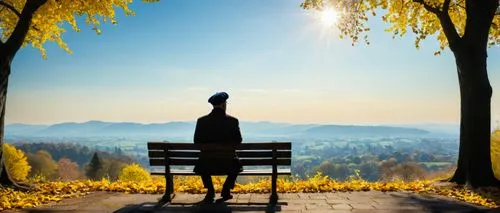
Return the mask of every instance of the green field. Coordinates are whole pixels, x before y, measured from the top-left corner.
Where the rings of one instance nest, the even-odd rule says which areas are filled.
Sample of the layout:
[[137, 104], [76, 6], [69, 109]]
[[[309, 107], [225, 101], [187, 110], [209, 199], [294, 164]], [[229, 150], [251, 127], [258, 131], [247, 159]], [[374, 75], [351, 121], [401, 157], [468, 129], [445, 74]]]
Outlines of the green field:
[[427, 167], [434, 166], [447, 166], [453, 164], [450, 162], [419, 162], [422, 164], [426, 165]]
[[309, 160], [313, 160], [318, 158], [317, 156], [311, 155], [301, 155], [297, 156], [294, 156], [294, 159], [297, 160], [302, 161]]

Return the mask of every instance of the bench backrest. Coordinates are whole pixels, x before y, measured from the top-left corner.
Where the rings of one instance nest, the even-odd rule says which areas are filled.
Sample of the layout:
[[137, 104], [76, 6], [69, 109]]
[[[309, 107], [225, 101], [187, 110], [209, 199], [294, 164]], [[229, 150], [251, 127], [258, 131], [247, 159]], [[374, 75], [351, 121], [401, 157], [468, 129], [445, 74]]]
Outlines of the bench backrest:
[[200, 155], [200, 150], [208, 150], [216, 156], [223, 155], [229, 153], [228, 150], [234, 149], [243, 166], [262, 166], [266, 165], [289, 166], [291, 165], [291, 142], [280, 142], [258, 143], [245, 143], [232, 147], [226, 145], [214, 144], [175, 143], [165, 142], [148, 142], [148, 153], [150, 166], [190, 166], [195, 165]]

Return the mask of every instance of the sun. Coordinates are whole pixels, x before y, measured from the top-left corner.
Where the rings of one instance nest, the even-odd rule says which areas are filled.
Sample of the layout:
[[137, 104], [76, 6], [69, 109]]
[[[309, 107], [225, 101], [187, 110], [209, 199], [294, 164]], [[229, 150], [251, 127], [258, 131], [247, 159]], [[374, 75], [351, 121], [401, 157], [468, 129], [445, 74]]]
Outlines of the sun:
[[320, 21], [323, 26], [327, 27], [331, 27], [337, 22], [338, 16], [337, 12], [332, 8], [326, 8], [321, 11], [320, 12], [319, 17], [320, 15]]

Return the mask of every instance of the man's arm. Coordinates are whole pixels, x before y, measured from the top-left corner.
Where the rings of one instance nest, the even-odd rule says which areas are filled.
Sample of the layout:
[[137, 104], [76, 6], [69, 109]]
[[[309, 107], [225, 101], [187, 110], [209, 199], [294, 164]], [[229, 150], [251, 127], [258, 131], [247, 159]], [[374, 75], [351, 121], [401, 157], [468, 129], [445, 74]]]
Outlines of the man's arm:
[[202, 143], [202, 137], [203, 139], [202, 133], [201, 126], [199, 118], [196, 123], [195, 131], [194, 136], [194, 141], [195, 145], [197, 143]]
[[239, 123], [238, 119], [235, 119], [234, 137], [234, 138], [237, 143], [235, 144], [240, 144], [242, 143], [242, 139], [241, 132], [239, 127]]

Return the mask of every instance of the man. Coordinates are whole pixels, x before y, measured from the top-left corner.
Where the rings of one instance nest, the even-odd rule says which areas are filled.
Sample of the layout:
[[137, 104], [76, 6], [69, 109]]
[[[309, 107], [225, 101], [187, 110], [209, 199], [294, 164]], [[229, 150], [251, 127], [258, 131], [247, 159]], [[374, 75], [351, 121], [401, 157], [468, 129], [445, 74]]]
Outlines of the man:
[[[226, 114], [226, 107], [229, 96], [226, 92], [219, 92], [209, 98], [208, 102], [212, 104], [213, 108], [209, 114], [202, 117], [198, 118], [194, 135], [194, 144], [211, 144], [234, 145], [241, 144], [242, 140], [238, 119]], [[229, 191], [234, 188], [237, 175], [243, 170], [233, 149], [230, 153], [225, 153], [222, 155], [201, 152], [198, 162], [195, 166], [194, 172], [201, 176], [205, 188], [207, 188], [207, 193], [202, 202], [206, 202], [210, 203], [214, 201], [215, 193], [214, 187], [212, 182], [211, 175], [227, 175], [221, 194], [222, 198], [217, 201], [225, 201], [233, 198]]]

